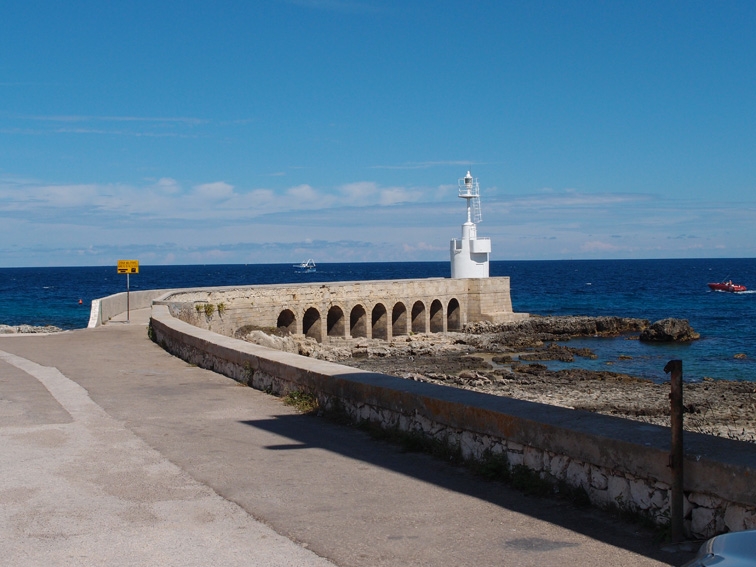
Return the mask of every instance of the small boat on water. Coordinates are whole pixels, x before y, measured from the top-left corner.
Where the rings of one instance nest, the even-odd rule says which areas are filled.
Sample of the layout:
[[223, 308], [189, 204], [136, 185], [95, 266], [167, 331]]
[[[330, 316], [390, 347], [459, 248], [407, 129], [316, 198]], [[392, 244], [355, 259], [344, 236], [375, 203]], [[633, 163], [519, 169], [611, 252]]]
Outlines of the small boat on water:
[[738, 284], [734, 284], [731, 279], [727, 281], [712, 283], [708, 283], [709, 288], [715, 291], [736, 292], [740, 292], [747, 291], [746, 286]]
[[306, 272], [316, 272], [316, 265], [313, 259], [308, 259], [307, 261], [297, 264], [292, 265], [297, 271]]

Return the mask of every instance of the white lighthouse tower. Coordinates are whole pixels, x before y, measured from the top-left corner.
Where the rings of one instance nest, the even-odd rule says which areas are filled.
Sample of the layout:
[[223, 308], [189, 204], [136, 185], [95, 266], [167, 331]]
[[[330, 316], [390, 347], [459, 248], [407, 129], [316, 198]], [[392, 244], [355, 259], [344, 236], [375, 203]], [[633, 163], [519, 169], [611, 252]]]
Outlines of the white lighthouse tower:
[[451, 277], [456, 279], [467, 278], [489, 278], [489, 255], [491, 251], [491, 242], [489, 238], [478, 238], [476, 224], [482, 221], [478, 180], [472, 177], [469, 170], [465, 177], [458, 181], [459, 189], [458, 197], [466, 199], [467, 211], [467, 220], [462, 226], [462, 239], [452, 239], [450, 245], [451, 269]]

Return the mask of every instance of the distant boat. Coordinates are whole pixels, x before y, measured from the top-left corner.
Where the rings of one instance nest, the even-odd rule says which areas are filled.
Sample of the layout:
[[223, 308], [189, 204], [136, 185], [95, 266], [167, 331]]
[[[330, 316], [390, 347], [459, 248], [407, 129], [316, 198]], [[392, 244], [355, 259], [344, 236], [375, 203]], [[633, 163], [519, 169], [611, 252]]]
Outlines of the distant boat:
[[739, 292], [748, 291], [745, 285], [735, 284], [730, 280], [726, 281], [714, 283], [708, 283], [709, 289], [716, 291], [735, 292]]
[[313, 259], [308, 259], [307, 261], [297, 264], [292, 265], [297, 271], [306, 272], [316, 272], [316, 265]]

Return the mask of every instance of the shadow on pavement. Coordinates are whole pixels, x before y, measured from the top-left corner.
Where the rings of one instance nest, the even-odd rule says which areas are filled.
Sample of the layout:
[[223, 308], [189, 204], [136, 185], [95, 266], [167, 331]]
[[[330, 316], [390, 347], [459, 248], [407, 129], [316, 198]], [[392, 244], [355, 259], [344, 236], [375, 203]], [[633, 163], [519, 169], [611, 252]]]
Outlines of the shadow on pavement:
[[[311, 448], [321, 449], [361, 461], [490, 503], [496, 506], [554, 524], [599, 541], [672, 565], [683, 564], [689, 554], [671, 553], [662, 549], [658, 532], [618, 520], [609, 514], [594, 508], [579, 508], [566, 501], [528, 496], [500, 482], [488, 481], [473, 474], [463, 467], [451, 465], [425, 454], [407, 453], [395, 445], [373, 439], [368, 434], [353, 427], [339, 425], [324, 418], [307, 415], [282, 415], [272, 419], [241, 421], [245, 425], [289, 438], [295, 442], [266, 446], [269, 451], [295, 451]], [[545, 551], [574, 546], [569, 542], [532, 538], [520, 538], [507, 541], [506, 545], [513, 548], [523, 547]]]

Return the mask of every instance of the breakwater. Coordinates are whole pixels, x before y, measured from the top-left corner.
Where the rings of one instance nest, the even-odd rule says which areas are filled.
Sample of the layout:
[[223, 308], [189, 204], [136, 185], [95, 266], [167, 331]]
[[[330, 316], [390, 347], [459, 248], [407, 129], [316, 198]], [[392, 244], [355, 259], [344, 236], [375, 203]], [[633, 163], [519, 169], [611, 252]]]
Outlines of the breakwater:
[[[382, 427], [418, 434], [456, 446], [467, 459], [483, 459], [491, 455], [503, 456], [511, 466], [523, 466], [539, 477], [583, 490], [594, 505], [619, 507], [643, 514], [662, 524], [668, 519], [670, 477], [668, 428], [594, 414], [440, 386], [409, 381], [256, 346], [195, 326], [172, 316], [168, 305], [155, 304], [152, 308], [151, 337], [165, 349], [191, 363], [219, 372], [249, 386], [281, 395], [294, 391], [307, 392], [317, 397], [324, 408], [338, 407], [355, 421], [370, 421]], [[756, 445], [698, 434], [686, 434], [685, 481], [686, 530], [689, 537], [706, 537], [729, 529], [734, 531], [756, 527]]]

